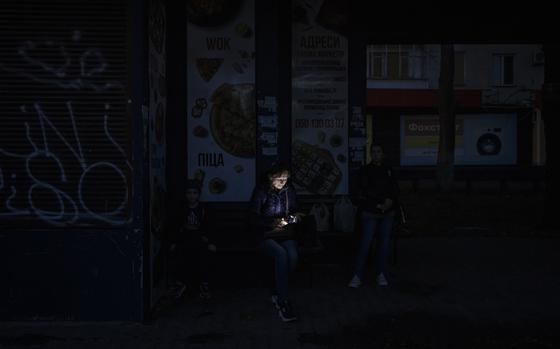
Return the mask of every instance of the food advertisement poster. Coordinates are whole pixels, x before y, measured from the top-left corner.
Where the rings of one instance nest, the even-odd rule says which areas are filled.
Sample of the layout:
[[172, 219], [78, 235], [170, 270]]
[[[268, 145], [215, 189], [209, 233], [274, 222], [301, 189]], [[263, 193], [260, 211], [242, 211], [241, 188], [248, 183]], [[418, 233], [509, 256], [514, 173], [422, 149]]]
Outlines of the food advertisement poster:
[[[456, 116], [455, 164], [460, 165], [508, 165], [515, 164], [517, 160], [517, 122], [515, 114], [462, 114]], [[436, 165], [439, 139], [439, 115], [401, 115], [401, 165]]]
[[347, 194], [348, 188], [348, 41], [331, 19], [337, 17], [337, 9], [329, 2], [321, 0], [306, 1], [294, 0], [292, 4], [294, 13], [292, 27], [292, 157], [293, 181], [299, 193], [320, 195]]
[[187, 1], [187, 60], [188, 174], [189, 178], [197, 178], [203, 180], [202, 199], [208, 201], [249, 201], [255, 182], [256, 123], [255, 75], [254, 0], [234, 0], [198, 1]]

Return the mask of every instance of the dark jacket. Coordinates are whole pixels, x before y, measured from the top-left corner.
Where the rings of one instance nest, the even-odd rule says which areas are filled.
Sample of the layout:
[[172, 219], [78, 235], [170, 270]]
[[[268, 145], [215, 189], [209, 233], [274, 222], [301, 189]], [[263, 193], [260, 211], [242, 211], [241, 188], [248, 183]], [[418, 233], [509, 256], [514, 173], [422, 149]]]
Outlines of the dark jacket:
[[[176, 242], [185, 242], [193, 245], [198, 243], [209, 244], [213, 243], [212, 232], [210, 226], [210, 220], [208, 216], [208, 210], [204, 204], [200, 202], [195, 208], [190, 208], [186, 202], [184, 203], [185, 215], [185, 219], [178, 233], [173, 240]], [[203, 241], [208, 239], [208, 242]]]
[[384, 164], [376, 165], [370, 162], [359, 170], [354, 194], [360, 207], [364, 211], [374, 213], [382, 213], [376, 206], [384, 203], [385, 199], [391, 199], [394, 203], [387, 212], [395, 210], [398, 204], [398, 186], [396, 181], [393, 176], [391, 167]]
[[292, 185], [288, 184], [279, 191], [272, 189], [266, 185], [259, 186], [253, 191], [251, 202], [252, 223], [256, 241], [258, 243], [265, 237], [265, 233], [275, 228], [277, 221], [282, 218], [286, 218], [290, 215], [295, 213], [297, 209], [297, 201], [296, 192]]

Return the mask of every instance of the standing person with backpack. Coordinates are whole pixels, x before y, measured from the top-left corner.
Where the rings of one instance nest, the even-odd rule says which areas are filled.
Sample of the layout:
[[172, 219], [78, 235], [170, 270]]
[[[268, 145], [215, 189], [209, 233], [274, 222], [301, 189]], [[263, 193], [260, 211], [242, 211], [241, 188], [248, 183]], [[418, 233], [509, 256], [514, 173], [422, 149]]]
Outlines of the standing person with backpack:
[[251, 201], [251, 211], [253, 215], [253, 229], [257, 246], [262, 253], [274, 260], [274, 271], [275, 281], [272, 290], [272, 302], [278, 311], [279, 317], [285, 322], [293, 321], [297, 319], [289, 299], [289, 274], [296, 268], [298, 257], [298, 246], [295, 236], [295, 225], [300, 216], [296, 215], [297, 203], [295, 190], [289, 182], [290, 171], [286, 165], [278, 164], [271, 168], [263, 183], [255, 188]]
[[389, 250], [389, 242], [395, 216], [395, 212], [397, 208], [398, 186], [393, 177], [391, 167], [386, 164], [383, 150], [380, 145], [375, 143], [371, 145], [371, 162], [360, 169], [356, 184], [358, 193], [356, 198], [359, 203], [361, 214], [361, 222], [362, 232], [355, 262], [354, 274], [348, 286], [354, 288], [359, 287], [362, 283], [365, 265], [375, 235], [379, 241], [375, 261], [375, 269], [376, 281], [379, 286], [388, 286], [386, 275], [386, 262]]

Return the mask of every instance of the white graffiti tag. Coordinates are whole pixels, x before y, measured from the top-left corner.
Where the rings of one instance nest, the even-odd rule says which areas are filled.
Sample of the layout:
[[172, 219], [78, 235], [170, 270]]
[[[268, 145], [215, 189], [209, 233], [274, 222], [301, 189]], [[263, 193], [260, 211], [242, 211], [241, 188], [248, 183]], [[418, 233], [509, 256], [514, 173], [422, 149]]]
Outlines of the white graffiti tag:
[[[23, 160], [25, 165], [25, 173], [33, 183], [27, 191], [27, 208], [15, 208], [11, 203], [17, 193], [15, 186], [10, 187], [11, 193], [7, 200], [5, 205], [7, 212], [0, 212], [0, 216], [28, 215], [33, 214], [43, 220], [56, 225], [64, 225], [74, 223], [80, 218], [92, 218], [112, 224], [124, 224], [123, 219], [116, 218], [126, 209], [128, 202], [128, 186], [127, 177], [117, 165], [107, 161], [100, 161], [89, 163], [84, 154], [82, 145], [76, 124], [72, 103], [67, 101], [66, 105], [72, 129], [75, 145], [72, 145], [47, 116], [39, 103], [35, 103], [34, 107], [40, 126], [41, 141], [39, 146], [33, 140], [29, 123], [25, 122], [26, 137], [33, 150], [28, 154], [17, 154], [0, 148], [0, 155]], [[112, 171], [121, 181], [123, 196], [119, 205], [113, 210], [109, 212], [94, 212], [84, 194], [84, 183], [91, 179], [99, 168]], [[65, 183], [69, 182], [65, 169], [61, 160], [51, 149], [48, 134], [54, 134], [59, 141], [63, 143], [79, 164], [81, 171], [75, 192], [79, 203], [79, 207], [71, 195], [54, 185], [40, 178], [42, 173], [33, 170], [33, 162], [41, 161], [54, 164], [58, 174], [60, 182]], [[53, 194], [58, 210], [44, 210], [37, 206], [34, 199], [34, 194], [39, 190], [47, 191]], [[123, 162], [129, 170], [133, 170], [131, 164], [127, 158], [125, 152], [110, 134], [108, 127], [108, 111], [111, 107], [106, 103], [103, 124], [104, 133], [107, 139], [123, 157]], [[2, 170], [0, 167], [0, 190], [6, 186]], [[22, 106], [22, 111], [28, 110]]]
[[[123, 89], [123, 85], [117, 81], [99, 82], [95, 82], [96, 75], [106, 72], [108, 65], [102, 53], [99, 49], [95, 48], [88, 49], [84, 51], [77, 57], [72, 57], [64, 43], [50, 40], [39, 41], [41, 42], [26, 41], [18, 47], [17, 53], [24, 63], [17, 67], [10, 66], [0, 62], [0, 70], [2, 70], [13, 73], [37, 82], [56, 86], [63, 89], [70, 89], [79, 90], [90, 89], [97, 92], [115, 89]], [[70, 69], [74, 61], [79, 61], [79, 74], [72, 74]], [[77, 42], [81, 41], [81, 32], [75, 31], [72, 37], [72, 41]], [[42, 59], [43, 54], [49, 56], [50, 60]], [[52, 62], [53, 58], [58, 60], [56, 64]]]
[[[0, 71], [27, 79], [34, 90], [43, 91], [45, 87], [34, 89], [39, 84], [47, 84], [62, 95], [62, 109], [58, 99], [40, 96], [30, 98], [34, 103], [25, 100], [19, 109], [24, 117], [32, 117], [32, 121], [24, 118], [22, 122], [22, 142], [15, 144], [0, 144], [0, 217], [31, 216], [54, 225], [60, 226], [98, 221], [116, 225], [128, 223], [129, 195], [129, 182], [132, 166], [124, 149], [110, 132], [109, 121], [111, 106], [97, 97], [109, 93], [122, 94], [124, 87], [121, 82], [105, 79], [106, 75], [115, 77], [102, 51], [97, 48], [87, 47], [82, 40], [86, 35], [76, 29], [70, 36], [70, 40], [55, 40], [51, 39], [29, 40], [14, 44], [10, 64], [0, 63]], [[90, 114], [95, 107], [104, 106], [98, 120], [84, 117], [87, 122], [87, 129], [76, 122], [80, 109], [75, 108], [81, 96], [94, 95], [95, 102], [89, 102], [86, 113]], [[63, 109], [63, 113], [54, 117], [49, 108], [57, 110]], [[94, 144], [87, 141], [86, 134], [96, 140]], [[99, 143], [99, 139], [105, 140], [108, 148]], [[76, 97], [69, 101], [67, 93]], [[97, 151], [94, 146], [103, 148]]]

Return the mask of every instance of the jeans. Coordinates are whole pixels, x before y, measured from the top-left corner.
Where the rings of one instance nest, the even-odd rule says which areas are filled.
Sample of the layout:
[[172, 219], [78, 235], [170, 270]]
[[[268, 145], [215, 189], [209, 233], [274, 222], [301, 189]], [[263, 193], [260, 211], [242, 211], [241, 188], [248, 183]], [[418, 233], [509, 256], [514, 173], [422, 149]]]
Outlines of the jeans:
[[272, 239], [266, 239], [259, 244], [259, 248], [264, 255], [273, 258], [274, 262], [275, 280], [274, 286], [272, 289], [273, 294], [277, 293], [280, 301], [288, 300], [288, 287], [289, 273], [294, 270], [297, 264], [298, 257], [297, 244], [295, 240], [288, 240], [280, 242]]
[[362, 212], [362, 236], [358, 250], [355, 267], [355, 275], [361, 279], [364, 273], [364, 269], [368, 254], [371, 248], [373, 238], [377, 232], [378, 244], [378, 249], [375, 260], [375, 275], [379, 275], [381, 273], [385, 273], [386, 267], [386, 261], [389, 249], [390, 235], [392, 228], [395, 213], [392, 211], [381, 215], [377, 215], [367, 212]]

